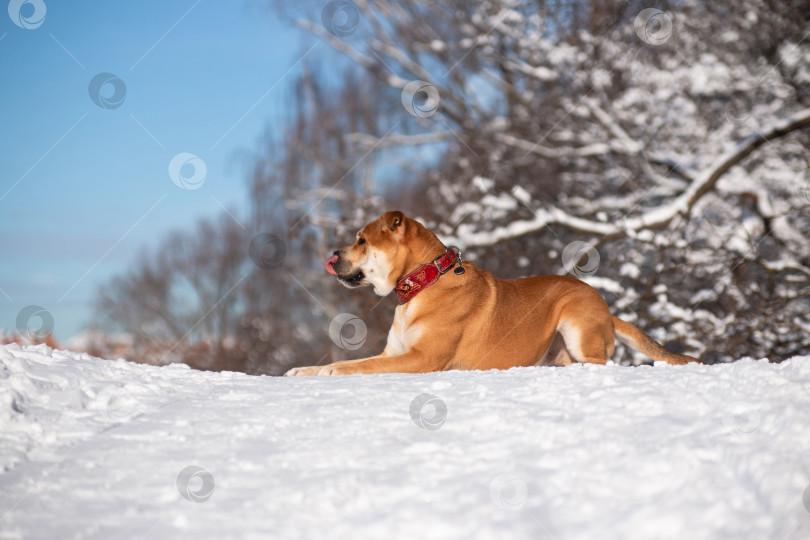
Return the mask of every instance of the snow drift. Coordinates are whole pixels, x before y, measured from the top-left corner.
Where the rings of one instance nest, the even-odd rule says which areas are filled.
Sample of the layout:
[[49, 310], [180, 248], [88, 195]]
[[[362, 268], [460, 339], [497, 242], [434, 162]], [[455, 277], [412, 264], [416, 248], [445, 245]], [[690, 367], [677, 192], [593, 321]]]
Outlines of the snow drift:
[[280, 378], [194, 371], [182, 365], [158, 367], [104, 360], [47, 347], [0, 346], [0, 538], [482, 538], [808, 538], [810, 524], [810, 357], [796, 357], [777, 365], [748, 359], [725, 365], [651, 366], [634, 367], [579, 365], [562, 368], [518, 368], [506, 371], [375, 375], [327, 378]]

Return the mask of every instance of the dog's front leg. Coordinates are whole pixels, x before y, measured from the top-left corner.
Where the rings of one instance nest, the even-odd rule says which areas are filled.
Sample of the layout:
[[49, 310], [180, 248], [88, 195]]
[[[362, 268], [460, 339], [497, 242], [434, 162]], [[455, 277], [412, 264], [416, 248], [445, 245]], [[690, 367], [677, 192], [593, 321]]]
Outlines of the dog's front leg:
[[312, 366], [296, 367], [291, 369], [284, 374], [284, 376], [305, 376], [326, 375], [349, 374], [342, 371], [347, 369], [347, 364], [362, 362], [369, 360], [376, 360], [381, 361], [384, 357], [384, 353], [381, 355], [376, 357], [372, 357], [364, 359], [341, 361], [323, 366]]
[[441, 370], [440, 362], [431, 359], [419, 351], [412, 350], [403, 354], [391, 356], [383, 355], [362, 359], [337, 362], [324, 366], [317, 366], [294, 368], [287, 372], [285, 376], [318, 375], [347, 375], [365, 373], [422, 373]]

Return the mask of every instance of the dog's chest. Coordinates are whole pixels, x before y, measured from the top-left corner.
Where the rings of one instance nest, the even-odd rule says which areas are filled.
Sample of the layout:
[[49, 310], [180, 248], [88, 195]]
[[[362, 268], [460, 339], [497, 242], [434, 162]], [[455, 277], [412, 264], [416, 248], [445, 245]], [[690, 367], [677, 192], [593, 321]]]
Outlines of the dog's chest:
[[403, 354], [411, 348], [421, 334], [421, 327], [411, 323], [413, 316], [413, 306], [406, 304], [397, 307], [393, 323], [389, 333], [385, 352], [390, 355], [398, 355]]

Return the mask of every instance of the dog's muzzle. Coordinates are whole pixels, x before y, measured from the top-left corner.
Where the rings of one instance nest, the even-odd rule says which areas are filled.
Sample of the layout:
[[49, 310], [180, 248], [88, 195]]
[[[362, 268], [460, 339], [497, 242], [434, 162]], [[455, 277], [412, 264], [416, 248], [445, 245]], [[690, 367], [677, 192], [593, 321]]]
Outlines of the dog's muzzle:
[[326, 260], [325, 266], [328, 273], [337, 277], [340, 282], [346, 286], [352, 288], [358, 287], [364, 284], [365, 274], [359, 269], [352, 274], [345, 273], [345, 269], [341, 268], [346, 264], [340, 264], [340, 259], [339, 252], [337, 251]]

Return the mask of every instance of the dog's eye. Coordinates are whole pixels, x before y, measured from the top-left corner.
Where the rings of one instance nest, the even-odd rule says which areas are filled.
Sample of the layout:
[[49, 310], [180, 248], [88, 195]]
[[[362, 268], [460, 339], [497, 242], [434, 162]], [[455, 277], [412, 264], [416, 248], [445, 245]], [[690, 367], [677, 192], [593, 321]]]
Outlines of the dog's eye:
[[360, 237], [357, 242], [359, 246], [360, 245], [365, 244], [365, 238], [361, 237]]

